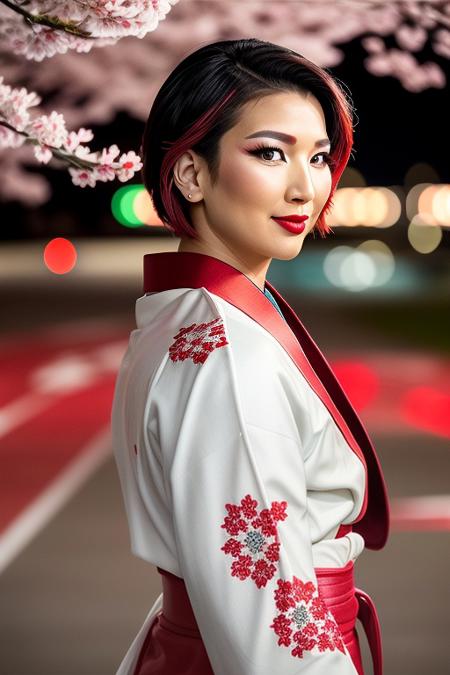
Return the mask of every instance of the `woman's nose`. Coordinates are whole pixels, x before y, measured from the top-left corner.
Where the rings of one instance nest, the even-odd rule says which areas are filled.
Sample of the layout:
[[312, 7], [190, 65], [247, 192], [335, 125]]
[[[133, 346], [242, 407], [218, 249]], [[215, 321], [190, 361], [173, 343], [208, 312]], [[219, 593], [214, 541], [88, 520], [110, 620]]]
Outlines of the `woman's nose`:
[[315, 197], [315, 192], [313, 182], [310, 173], [307, 169], [300, 169], [296, 171], [288, 190], [288, 193], [290, 200], [298, 199], [304, 202], [310, 201]]

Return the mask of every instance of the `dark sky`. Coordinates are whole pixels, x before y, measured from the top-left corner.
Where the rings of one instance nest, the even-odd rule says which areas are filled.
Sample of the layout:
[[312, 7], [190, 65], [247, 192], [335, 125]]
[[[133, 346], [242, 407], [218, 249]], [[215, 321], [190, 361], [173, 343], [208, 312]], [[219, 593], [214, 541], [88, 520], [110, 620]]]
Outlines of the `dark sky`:
[[[355, 129], [354, 157], [348, 164], [359, 169], [365, 177], [368, 185], [402, 185], [406, 171], [416, 162], [430, 163], [437, 171], [441, 182], [450, 182], [450, 169], [448, 157], [444, 150], [448, 121], [448, 89], [428, 89], [419, 93], [412, 93], [404, 89], [395, 77], [375, 77], [366, 71], [363, 64], [366, 54], [358, 38], [344, 47], [346, 57], [340, 65], [331, 69], [332, 74], [346, 84], [350, 90], [358, 119]], [[68, 172], [36, 164], [31, 160], [29, 168], [48, 177], [52, 184], [54, 195], [48, 203], [39, 208], [25, 209], [18, 203], [1, 204], [4, 224], [0, 236], [5, 240], [59, 236], [141, 236], [139, 229], [131, 231], [115, 222], [110, 209], [112, 194], [124, 184], [118, 182], [100, 183], [93, 189], [73, 186]], [[144, 125], [143, 121], [132, 119], [124, 112], [119, 112], [112, 124], [105, 127], [97, 127], [86, 120], [85, 126], [92, 128], [95, 138], [94, 150], [116, 143], [122, 149], [138, 151]], [[420, 53], [420, 61], [435, 60], [448, 71], [448, 62], [430, 51]], [[140, 182], [137, 173], [130, 183]]]
[[[359, 120], [355, 130], [355, 162], [350, 162], [362, 171], [369, 185], [403, 184], [404, 175], [410, 166], [418, 162], [430, 163], [437, 170], [441, 182], [450, 182], [450, 167], [445, 148], [448, 143], [448, 88], [442, 89], [431, 88], [418, 93], [408, 92], [395, 77], [375, 77], [366, 71], [363, 64], [366, 52], [356, 40], [345, 47], [346, 60], [332, 70], [333, 75], [344, 81], [350, 90]], [[436, 55], [430, 50], [417, 57], [420, 62], [434, 60], [449, 73], [448, 62]]]

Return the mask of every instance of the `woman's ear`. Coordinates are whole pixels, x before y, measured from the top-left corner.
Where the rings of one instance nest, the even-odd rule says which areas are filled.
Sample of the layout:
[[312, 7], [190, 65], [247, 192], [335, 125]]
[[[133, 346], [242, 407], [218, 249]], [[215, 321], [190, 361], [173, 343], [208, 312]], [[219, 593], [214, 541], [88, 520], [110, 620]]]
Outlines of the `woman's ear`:
[[201, 187], [201, 175], [203, 167], [201, 160], [192, 150], [186, 150], [177, 160], [173, 169], [173, 179], [175, 184], [186, 199], [192, 203], [203, 200], [203, 193]]

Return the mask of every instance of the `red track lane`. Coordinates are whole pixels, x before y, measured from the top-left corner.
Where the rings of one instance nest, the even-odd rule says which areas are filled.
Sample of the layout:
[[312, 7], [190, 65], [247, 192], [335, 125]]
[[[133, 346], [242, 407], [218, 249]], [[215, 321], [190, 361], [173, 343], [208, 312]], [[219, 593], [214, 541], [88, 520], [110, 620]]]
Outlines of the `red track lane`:
[[113, 377], [107, 377], [97, 385], [68, 396], [58, 399], [43, 412], [19, 427], [3, 439], [0, 466], [0, 491], [2, 495], [2, 505], [0, 513], [0, 532], [34, 499], [35, 499], [58, 474], [84, 447], [100, 428], [104, 427], [109, 420], [113, 388]]
[[[0, 398], [3, 415], [7, 406], [19, 401], [25, 396], [34, 396], [43, 406], [11, 427], [10, 431], [0, 437], [0, 491], [1, 497], [0, 518], [0, 535], [18, 515], [38, 497], [70, 462], [79, 455], [94, 436], [109, 423], [117, 369], [98, 362], [98, 349], [112, 343], [121, 344], [125, 353], [128, 334], [114, 326], [105, 340], [104, 330], [98, 337], [93, 330], [92, 337], [70, 337], [69, 333], [41, 333], [36, 336], [19, 336], [15, 339], [8, 338], [0, 344], [0, 366], [2, 371]], [[40, 392], [33, 377], [40, 369], [56, 364], [68, 356], [79, 358], [81, 363], [92, 364], [87, 386], [80, 385], [65, 390], [63, 385], [59, 391]]]
[[2, 338], [0, 342], [0, 371], [2, 375], [0, 379], [0, 409], [30, 391], [32, 373], [39, 367], [65, 355], [74, 353], [82, 355], [87, 353], [110, 342], [122, 339], [126, 341], [129, 335], [123, 330], [118, 330], [116, 326], [112, 327], [106, 337], [104, 330], [99, 331], [100, 335], [96, 335], [97, 322], [92, 328], [91, 335], [85, 330], [85, 337], [77, 336], [77, 326], [74, 330], [75, 335], [71, 337], [69, 327], [64, 331], [40, 331], [34, 334], [32, 333], [13, 335]]

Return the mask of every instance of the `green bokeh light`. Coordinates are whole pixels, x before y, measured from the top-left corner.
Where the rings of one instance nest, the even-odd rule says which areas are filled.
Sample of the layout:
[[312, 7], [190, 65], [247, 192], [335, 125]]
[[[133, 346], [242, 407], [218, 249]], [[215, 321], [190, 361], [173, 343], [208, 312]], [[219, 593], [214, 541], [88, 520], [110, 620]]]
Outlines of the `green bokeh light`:
[[121, 187], [114, 194], [111, 201], [111, 210], [116, 220], [126, 227], [135, 228], [145, 225], [136, 215], [134, 211], [134, 198], [146, 188], [141, 184], [134, 184]]

